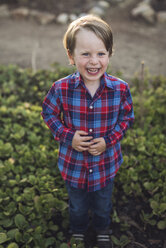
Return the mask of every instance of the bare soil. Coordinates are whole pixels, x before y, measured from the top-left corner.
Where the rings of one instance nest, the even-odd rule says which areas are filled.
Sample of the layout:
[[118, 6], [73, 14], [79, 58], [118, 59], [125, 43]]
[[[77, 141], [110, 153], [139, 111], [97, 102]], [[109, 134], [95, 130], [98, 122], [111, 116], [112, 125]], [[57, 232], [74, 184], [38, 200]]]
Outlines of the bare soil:
[[[130, 0], [127, 4], [113, 5], [107, 11], [104, 19], [112, 26], [114, 37], [114, 54], [110, 61], [110, 67], [113, 74], [121, 70], [124, 79], [128, 80], [133, 77], [136, 73], [139, 74], [141, 70], [141, 62], [145, 61], [145, 66], [152, 75], [159, 75], [161, 74], [166, 76], [166, 64], [165, 66], [166, 58], [166, 25], [157, 23], [158, 24], [150, 25], [141, 20], [133, 20], [130, 15], [130, 11], [136, 3], [132, 0]], [[34, 61], [36, 65], [37, 69], [50, 69], [52, 63], [58, 63], [64, 66], [70, 66], [62, 43], [63, 35], [68, 25], [62, 25], [55, 23], [43, 26], [30, 19], [24, 20], [15, 20], [11, 18], [0, 18], [0, 64], [15, 64], [24, 68], [31, 67]], [[66, 2], [65, 8], [69, 7], [69, 2]]]

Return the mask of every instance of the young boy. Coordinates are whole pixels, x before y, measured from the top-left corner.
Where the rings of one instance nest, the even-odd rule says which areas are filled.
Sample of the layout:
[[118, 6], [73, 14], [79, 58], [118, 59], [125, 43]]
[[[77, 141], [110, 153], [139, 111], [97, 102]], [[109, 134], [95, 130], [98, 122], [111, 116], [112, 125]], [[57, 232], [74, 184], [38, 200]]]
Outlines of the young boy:
[[106, 70], [109, 63], [109, 59], [112, 53], [113, 39], [111, 28], [106, 22], [99, 18], [91, 15], [87, 15], [76, 20], [70, 24], [64, 38], [64, 46], [67, 52], [70, 63], [76, 66], [77, 72], [64, 78], [59, 80], [53, 84], [44, 101], [42, 115], [45, 122], [51, 130], [54, 137], [60, 144], [58, 164], [62, 177], [65, 181], [69, 196], [70, 227], [74, 237], [78, 239], [83, 239], [88, 227], [89, 221], [88, 212], [90, 208], [93, 214], [92, 219], [93, 226], [97, 235], [97, 241], [98, 247], [104, 248], [111, 247], [109, 235], [110, 217], [110, 212], [112, 207], [111, 200], [114, 178], [123, 160], [121, 150], [120, 141], [123, 137], [126, 131], [131, 125], [134, 119], [133, 106], [130, 91], [127, 83], [106, 73]]

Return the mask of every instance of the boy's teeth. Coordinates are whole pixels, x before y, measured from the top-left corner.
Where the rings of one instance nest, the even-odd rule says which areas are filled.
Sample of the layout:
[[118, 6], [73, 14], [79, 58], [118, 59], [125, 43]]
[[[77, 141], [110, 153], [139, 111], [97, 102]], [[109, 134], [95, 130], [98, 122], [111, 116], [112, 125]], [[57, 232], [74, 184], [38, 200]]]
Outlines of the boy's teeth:
[[88, 71], [93, 72], [97, 72], [99, 70], [97, 69], [88, 69]]

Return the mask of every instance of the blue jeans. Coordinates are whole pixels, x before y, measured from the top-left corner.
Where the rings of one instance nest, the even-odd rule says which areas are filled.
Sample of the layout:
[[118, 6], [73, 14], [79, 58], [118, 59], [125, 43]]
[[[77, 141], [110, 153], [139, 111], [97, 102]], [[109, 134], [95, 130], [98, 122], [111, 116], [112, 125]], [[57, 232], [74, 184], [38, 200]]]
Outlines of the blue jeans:
[[89, 210], [91, 210], [92, 214], [92, 222], [93, 226], [97, 232], [106, 230], [109, 228], [110, 222], [110, 214], [112, 207], [112, 197], [113, 183], [114, 179], [111, 179], [110, 183], [105, 187], [100, 190], [93, 192], [89, 192], [88, 193], [86, 189], [80, 189], [71, 187], [68, 183], [66, 183], [67, 191], [68, 189], [69, 199], [69, 205], [70, 223], [70, 227], [73, 233], [74, 232], [84, 233], [87, 230], [89, 222]]

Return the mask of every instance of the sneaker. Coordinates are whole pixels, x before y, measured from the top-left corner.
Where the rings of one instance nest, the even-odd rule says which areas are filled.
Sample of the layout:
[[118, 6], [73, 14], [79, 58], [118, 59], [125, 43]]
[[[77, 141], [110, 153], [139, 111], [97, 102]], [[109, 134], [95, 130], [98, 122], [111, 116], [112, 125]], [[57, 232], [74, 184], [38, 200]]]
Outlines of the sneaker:
[[84, 236], [85, 238], [84, 234], [78, 233], [73, 233], [72, 236], [76, 241], [80, 241], [84, 242]]
[[105, 233], [101, 234], [103, 233], [99, 234], [98, 234], [96, 238], [97, 238], [97, 247], [100, 248], [112, 248], [112, 246], [109, 234], [103, 234]]
[[84, 234], [78, 233], [72, 233], [70, 240], [68, 243], [68, 247], [72, 247], [74, 245], [72, 244], [79, 245], [81, 245], [78, 247], [83, 248], [85, 247], [84, 240], [85, 237]]

